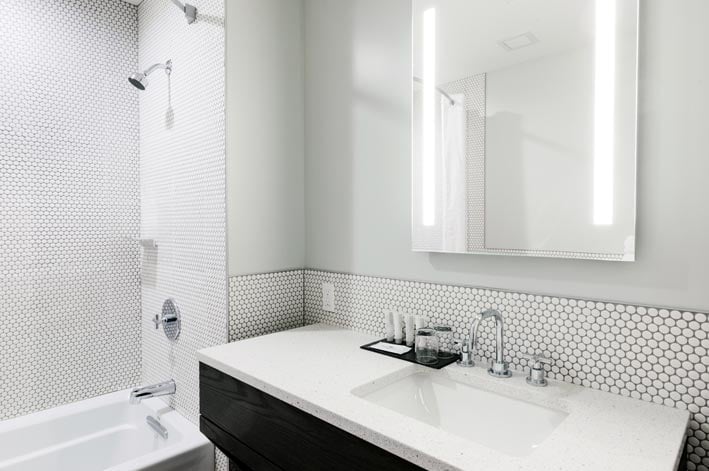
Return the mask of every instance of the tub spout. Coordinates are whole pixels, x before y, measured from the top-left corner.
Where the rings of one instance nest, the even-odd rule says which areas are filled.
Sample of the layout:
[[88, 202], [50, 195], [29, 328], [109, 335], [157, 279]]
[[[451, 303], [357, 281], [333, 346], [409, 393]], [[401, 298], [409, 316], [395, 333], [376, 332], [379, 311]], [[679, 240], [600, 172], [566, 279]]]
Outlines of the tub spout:
[[134, 389], [130, 392], [130, 398], [129, 400], [130, 404], [138, 404], [144, 399], [148, 399], [148, 398], [175, 394], [176, 390], [176, 385], [173, 379], [168, 381], [152, 385], [139, 387]]

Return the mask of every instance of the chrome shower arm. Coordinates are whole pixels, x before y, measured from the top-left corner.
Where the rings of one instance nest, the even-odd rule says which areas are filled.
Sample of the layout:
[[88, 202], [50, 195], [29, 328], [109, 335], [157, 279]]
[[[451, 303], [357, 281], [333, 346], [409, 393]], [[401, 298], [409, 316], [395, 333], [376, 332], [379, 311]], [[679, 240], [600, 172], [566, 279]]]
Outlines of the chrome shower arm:
[[170, 73], [172, 69], [172, 62], [173, 61], [169, 60], [165, 63], [158, 63], [154, 64], [147, 69], [143, 72], [145, 76], [149, 75], [153, 72], [158, 69], [163, 69]]
[[[435, 88], [438, 93], [439, 93], [449, 101], [451, 106], [455, 105], [456, 103], [454, 99], [440, 87], [436, 86]], [[423, 84], [425, 82], [420, 77], [414, 76], [412, 78], [415, 83]]]
[[170, 76], [172, 69], [172, 62], [173, 61], [169, 60], [165, 63], [158, 63], [154, 64], [147, 69], [142, 72], [137, 72], [131, 75], [128, 79], [131, 84], [140, 90], [145, 90], [148, 84], [148, 76], [156, 70], [160, 69], [164, 69], [167, 75]]
[[178, 0], [172, 0], [172, 2], [182, 10], [185, 14], [188, 24], [192, 24], [196, 21], [197, 11], [196, 7], [192, 5], [188, 4], [184, 4]]

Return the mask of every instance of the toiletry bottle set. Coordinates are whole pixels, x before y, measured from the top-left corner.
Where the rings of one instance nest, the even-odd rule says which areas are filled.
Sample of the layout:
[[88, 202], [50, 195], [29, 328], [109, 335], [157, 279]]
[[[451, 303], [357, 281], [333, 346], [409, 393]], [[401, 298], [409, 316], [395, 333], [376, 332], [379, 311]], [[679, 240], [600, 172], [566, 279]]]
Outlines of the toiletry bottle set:
[[413, 346], [415, 341], [415, 333], [420, 329], [428, 325], [429, 321], [427, 316], [416, 315], [408, 313], [401, 313], [387, 308], [384, 312], [385, 329], [387, 341], [402, 344], [405, 340], [406, 346]]

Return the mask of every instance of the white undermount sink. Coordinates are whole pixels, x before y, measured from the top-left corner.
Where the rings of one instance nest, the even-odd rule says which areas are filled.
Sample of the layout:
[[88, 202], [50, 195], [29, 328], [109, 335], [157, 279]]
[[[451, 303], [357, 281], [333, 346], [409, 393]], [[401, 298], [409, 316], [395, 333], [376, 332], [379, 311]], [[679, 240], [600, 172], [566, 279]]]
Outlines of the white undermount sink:
[[530, 455], [567, 417], [568, 413], [490, 392], [454, 380], [440, 372], [416, 372], [391, 383], [378, 387], [354, 390], [354, 394], [366, 400], [450, 433], [508, 455], [518, 457]]

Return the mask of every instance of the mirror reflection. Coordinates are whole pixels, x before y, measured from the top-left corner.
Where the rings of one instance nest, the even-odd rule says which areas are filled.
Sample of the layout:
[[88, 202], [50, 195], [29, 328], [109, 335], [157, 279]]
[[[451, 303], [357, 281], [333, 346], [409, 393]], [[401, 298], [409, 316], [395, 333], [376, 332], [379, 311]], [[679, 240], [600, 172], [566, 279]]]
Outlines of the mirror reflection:
[[413, 0], [412, 249], [420, 251], [563, 257], [634, 261], [638, 3], [626, 0]]

